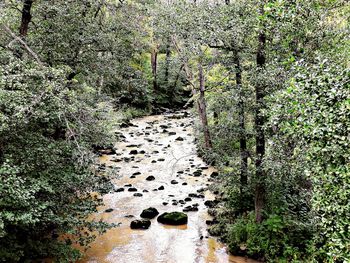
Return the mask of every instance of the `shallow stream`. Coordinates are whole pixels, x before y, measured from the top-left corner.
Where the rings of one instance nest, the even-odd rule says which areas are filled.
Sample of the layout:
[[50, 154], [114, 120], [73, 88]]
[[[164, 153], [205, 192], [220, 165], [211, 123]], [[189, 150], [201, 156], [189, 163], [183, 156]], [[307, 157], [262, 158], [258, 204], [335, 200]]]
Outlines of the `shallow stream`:
[[[122, 139], [114, 145], [117, 150], [116, 155], [104, 155], [100, 158], [100, 162], [117, 175], [114, 181], [115, 187], [119, 192], [108, 194], [104, 197], [105, 207], [101, 207], [98, 214], [94, 215], [95, 219], [102, 218], [108, 222], [121, 223], [121, 225], [98, 237], [86, 253], [86, 257], [79, 262], [115, 263], [214, 263], [243, 262], [254, 263], [255, 261], [244, 258], [231, 256], [226, 251], [225, 246], [208, 235], [206, 221], [211, 219], [204, 204], [205, 200], [213, 200], [214, 196], [207, 188], [210, 183], [210, 175], [214, 171], [214, 167], [209, 167], [196, 154], [193, 132], [193, 120], [184, 112], [180, 113], [150, 116], [133, 120], [133, 126], [119, 130]], [[143, 209], [154, 206], [159, 212], [182, 211], [185, 207], [194, 205], [198, 207], [198, 211], [187, 212], [189, 224], [175, 227], [163, 225], [152, 219], [151, 227], [146, 230], [130, 230], [130, 221], [138, 218]], [[192, 197], [192, 201], [183, 202], [189, 194], [204, 195], [204, 198]], [[155, 176], [153, 181], [146, 181], [147, 176]], [[137, 188], [136, 192], [129, 192], [130, 187]], [[105, 209], [114, 209], [108, 214]], [[137, 154], [131, 152], [137, 150]]]

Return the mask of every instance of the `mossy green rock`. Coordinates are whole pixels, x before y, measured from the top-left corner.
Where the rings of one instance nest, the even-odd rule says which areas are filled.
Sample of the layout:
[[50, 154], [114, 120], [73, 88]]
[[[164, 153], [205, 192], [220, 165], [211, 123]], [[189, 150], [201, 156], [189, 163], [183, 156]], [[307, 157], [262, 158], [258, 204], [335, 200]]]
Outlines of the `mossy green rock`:
[[173, 212], [169, 213], [165, 212], [166, 213], [161, 214], [157, 219], [158, 222], [163, 224], [174, 225], [180, 225], [187, 224], [188, 220], [188, 216], [184, 213], [180, 212]]
[[159, 214], [158, 210], [152, 207], [151, 206], [150, 208], [143, 210], [140, 216], [140, 217], [149, 219], [153, 219], [155, 217]]

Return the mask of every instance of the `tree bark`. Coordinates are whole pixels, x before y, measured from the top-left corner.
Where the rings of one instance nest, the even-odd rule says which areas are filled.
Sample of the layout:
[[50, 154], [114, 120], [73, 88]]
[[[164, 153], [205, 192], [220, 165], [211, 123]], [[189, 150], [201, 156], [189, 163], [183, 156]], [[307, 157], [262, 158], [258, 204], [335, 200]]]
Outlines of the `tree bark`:
[[204, 136], [205, 146], [207, 149], [211, 149], [212, 145], [210, 133], [208, 125], [207, 113], [206, 110], [205, 91], [205, 83], [204, 79], [203, 68], [201, 64], [199, 62], [199, 84], [200, 96], [198, 102], [198, 107], [202, 124]]
[[153, 79], [153, 88], [155, 92], [158, 90], [157, 71], [157, 62], [158, 52], [157, 48], [153, 48], [151, 52], [151, 63]]
[[247, 184], [248, 179], [247, 174], [248, 159], [247, 146], [246, 136], [245, 121], [245, 111], [243, 98], [242, 81], [242, 72], [239, 55], [237, 51], [233, 51], [236, 53], [234, 55], [235, 73], [237, 90], [239, 94], [238, 109], [239, 120], [239, 124], [240, 132], [239, 130], [240, 138], [240, 164], [241, 162], [240, 169], [240, 174], [241, 192], [242, 194], [244, 188]]
[[[261, 223], [263, 219], [262, 216], [262, 211], [264, 207], [265, 203], [265, 174], [263, 169], [263, 165], [262, 161], [265, 154], [265, 137], [263, 129], [264, 122], [264, 118], [262, 115], [262, 111], [264, 107], [264, 94], [265, 92], [263, 84], [257, 84], [255, 88], [256, 98], [256, 114], [255, 118], [256, 140], [256, 176], [255, 201], [255, 208], [256, 222]], [[265, 45], [266, 47], [266, 37], [264, 29], [259, 32], [258, 39], [258, 46], [256, 60], [257, 60], [258, 74], [262, 74], [265, 66], [266, 60]]]
[[32, 16], [31, 15], [31, 8], [34, 1], [35, 0], [24, 0], [22, 11], [21, 25], [20, 26], [19, 32], [21, 37], [24, 38], [26, 37], [28, 32], [29, 24], [31, 21]]
[[[172, 90], [175, 90], [177, 86], [178, 81], [180, 77], [181, 72], [183, 71], [184, 65], [185, 64], [182, 64], [179, 70], [176, 75], [175, 79], [172, 85], [171, 86]], [[169, 86], [170, 88], [170, 85]]]
[[219, 124], [219, 113], [216, 111], [215, 110], [213, 114], [214, 124], [217, 125]]
[[0, 140], [0, 165], [2, 165], [4, 161], [4, 155], [3, 144]]
[[171, 41], [169, 37], [167, 40], [166, 49], [166, 53], [165, 70], [165, 82], [167, 86], [168, 88], [169, 86], [169, 76], [170, 60], [171, 53], [170, 46], [170, 41]]

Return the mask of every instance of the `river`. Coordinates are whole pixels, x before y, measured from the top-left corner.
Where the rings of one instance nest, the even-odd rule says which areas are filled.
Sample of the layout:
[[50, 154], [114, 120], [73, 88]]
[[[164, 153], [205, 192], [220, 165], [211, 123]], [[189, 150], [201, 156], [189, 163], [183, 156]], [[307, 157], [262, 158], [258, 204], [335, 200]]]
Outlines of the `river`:
[[[93, 242], [80, 263], [94, 262], [99, 263], [155, 263], [159, 262], [166, 263], [255, 263], [256, 261], [240, 257], [235, 257], [227, 253], [224, 245], [208, 235], [206, 222], [210, 217], [204, 204], [204, 200], [213, 200], [214, 196], [207, 188], [210, 183], [210, 174], [214, 171], [214, 167], [209, 167], [196, 154], [193, 131], [193, 119], [182, 112], [177, 113], [143, 117], [132, 121], [133, 126], [118, 130], [124, 137], [115, 144], [117, 155], [104, 155], [100, 157], [101, 164], [105, 164], [108, 170], [115, 174], [114, 185], [121, 192], [114, 192], [104, 196], [105, 206], [100, 208], [98, 213], [92, 216], [96, 219], [103, 219], [108, 222], [121, 223], [119, 227], [110, 230]], [[182, 211], [184, 207], [193, 205], [197, 206], [199, 211], [187, 212], [189, 224], [175, 227], [163, 225], [152, 219], [151, 227], [146, 230], [130, 230], [130, 221], [138, 218], [143, 209], [154, 207], [160, 212]], [[185, 198], [190, 194], [203, 194], [206, 198], [194, 198], [190, 201], [184, 202]], [[193, 173], [199, 170], [203, 171], [201, 175], [194, 176]], [[151, 181], [145, 180], [149, 176], [154, 176], [155, 180]], [[136, 188], [137, 192], [127, 191], [132, 187]], [[107, 213], [105, 209], [114, 209]]]

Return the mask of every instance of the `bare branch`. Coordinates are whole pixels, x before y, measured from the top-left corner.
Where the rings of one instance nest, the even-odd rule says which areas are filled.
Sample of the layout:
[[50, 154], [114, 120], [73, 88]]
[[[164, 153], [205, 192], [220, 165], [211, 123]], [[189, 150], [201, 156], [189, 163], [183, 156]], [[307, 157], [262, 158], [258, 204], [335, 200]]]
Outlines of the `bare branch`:
[[15, 40], [22, 44], [22, 45], [32, 57], [36, 60], [39, 65], [43, 66], [43, 64], [36, 53], [28, 46], [24, 40], [19, 37], [13, 32], [12, 31], [8, 26], [4, 25], [3, 26], [3, 27], [8, 34]]

